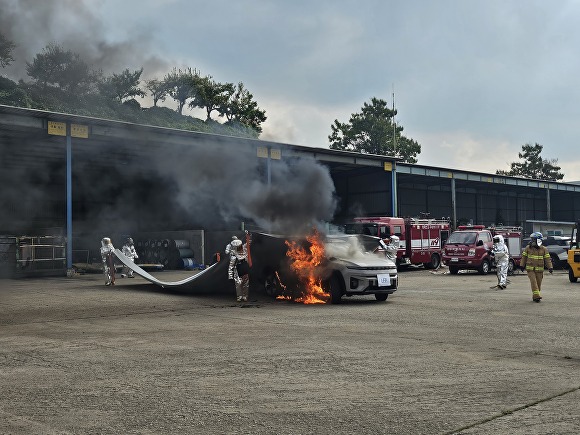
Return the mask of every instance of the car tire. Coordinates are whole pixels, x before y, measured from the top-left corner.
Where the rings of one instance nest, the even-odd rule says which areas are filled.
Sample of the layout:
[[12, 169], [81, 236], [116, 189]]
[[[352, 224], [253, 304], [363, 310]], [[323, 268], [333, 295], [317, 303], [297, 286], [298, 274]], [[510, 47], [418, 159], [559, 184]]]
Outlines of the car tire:
[[573, 271], [571, 267], [568, 269], [568, 273], [569, 281], [573, 283], [574, 283], [578, 281], [578, 280], [577, 276], [576, 278]]
[[377, 301], [382, 302], [386, 301], [388, 297], [388, 294], [384, 294], [380, 293], [382, 294], [375, 294], [375, 297]]
[[431, 255], [431, 261], [428, 263], [424, 263], [424, 267], [427, 269], [437, 269], [440, 267], [441, 263], [441, 259], [439, 255], [435, 253]]
[[515, 262], [513, 259], [509, 259], [508, 266], [508, 275], [513, 275], [516, 268]]
[[484, 260], [483, 260], [479, 268], [478, 269], [479, 274], [485, 275], [489, 273], [490, 269], [490, 264], [488, 260], [486, 259]]
[[343, 293], [342, 285], [340, 277], [335, 274], [329, 279], [329, 284], [330, 302], [333, 304], [340, 304]]
[[551, 259], [552, 263], [554, 269], [561, 269], [560, 261], [557, 255], [555, 254], [550, 254]]
[[449, 266], [449, 270], [450, 274], [454, 275], [458, 274], [459, 268], [455, 266]]

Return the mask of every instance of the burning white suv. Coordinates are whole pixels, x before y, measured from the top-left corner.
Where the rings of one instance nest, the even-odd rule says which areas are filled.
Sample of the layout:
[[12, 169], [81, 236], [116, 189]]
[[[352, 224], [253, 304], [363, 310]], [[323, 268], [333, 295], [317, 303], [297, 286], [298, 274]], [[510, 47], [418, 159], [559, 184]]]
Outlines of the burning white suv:
[[365, 295], [373, 294], [378, 301], [385, 301], [389, 294], [396, 292], [398, 285], [398, 274], [395, 262], [385, 257], [384, 252], [380, 250], [379, 238], [375, 237], [355, 235], [328, 235], [324, 241], [326, 257], [328, 262], [325, 266], [330, 272], [329, 278], [325, 280], [324, 287], [330, 295], [331, 303], [339, 303], [342, 296]]
[[[312, 295], [319, 301], [306, 303], [339, 303], [343, 296], [364, 295], [374, 295], [378, 301], [384, 301], [398, 288], [398, 275], [395, 261], [386, 258], [378, 236], [336, 234], [309, 240], [303, 237], [289, 237], [260, 233], [255, 233], [252, 237], [252, 256], [255, 264], [252, 268], [250, 281], [255, 285], [263, 285], [266, 293], [273, 297], [294, 300], [299, 302]], [[301, 253], [302, 258], [295, 263], [291, 258], [290, 251]], [[311, 255], [312, 251], [321, 253], [320, 257]]]

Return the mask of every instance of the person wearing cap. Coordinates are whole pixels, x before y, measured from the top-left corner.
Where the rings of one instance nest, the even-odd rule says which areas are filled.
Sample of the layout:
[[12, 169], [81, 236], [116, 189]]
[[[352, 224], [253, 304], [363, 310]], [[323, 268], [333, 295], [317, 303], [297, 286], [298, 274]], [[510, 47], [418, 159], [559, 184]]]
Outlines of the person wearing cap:
[[101, 246], [100, 251], [102, 259], [103, 267], [103, 271], [106, 279], [105, 286], [115, 285], [115, 280], [114, 251], [115, 249], [110, 238], [104, 237], [101, 242]]
[[[139, 257], [135, 249], [133, 239], [129, 236], [122, 248], [122, 253], [129, 259], [133, 262]], [[126, 276], [130, 278], [134, 278], [134, 271], [130, 268], [128, 266], [124, 266], [121, 276], [123, 278]]]
[[507, 246], [502, 235], [495, 235], [493, 238], [493, 245], [490, 254], [495, 260], [498, 283], [496, 287], [499, 289], [505, 289], [507, 286], [507, 278], [509, 266], [509, 251]]
[[237, 302], [245, 302], [248, 300], [249, 292], [249, 274], [248, 251], [247, 243], [242, 244], [242, 240], [236, 239], [231, 241], [230, 261], [228, 269], [228, 277], [230, 280], [234, 280], [236, 291]]
[[522, 271], [526, 271], [531, 284], [532, 296], [533, 301], [538, 303], [542, 300], [541, 293], [541, 288], [544, 270], [546, 267], [551, 275], [553, 272], [553, 266], [549, 252], [546, 247], [542, 245], [543, 235], [539, 232], [533, 232], [530, 236], [530, 242], [524, 249], [520, 263], [520, 267]]

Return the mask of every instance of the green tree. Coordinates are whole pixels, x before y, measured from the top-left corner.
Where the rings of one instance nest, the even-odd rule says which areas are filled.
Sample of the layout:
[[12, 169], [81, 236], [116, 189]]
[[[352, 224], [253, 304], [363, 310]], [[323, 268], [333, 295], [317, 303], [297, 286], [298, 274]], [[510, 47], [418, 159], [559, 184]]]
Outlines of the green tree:
[[15, 47], [15, 44], [4, 36], [1, 32], [0, 35], [0, 67], [4, 68], [14, 61], [14, 59], [12, 56], [12, 52]]
[[155, 108], [159, 101], [165, 101], [166, 97], [168, 94], [168, 90], [166, 84], [162, 81], [156, 79], [146, 80], [145, 85], [146, 89], [150, 92], [153, 98], [153, 102]]
[[119, 74], [113, 74], [105, 79], [100, 85], [99, 88], [104, 95], [114, 98], [121, 102], [126, 99], [132, 98], [137, 96], [144, 97], [146, 93], [139, 88], [140, 78], [144, 68], [131, 72], [128, 68]]
[[234, 91], [234, 85], [230, 83], [221, 84], [212, 80], [211, 76], [201, 77], [197, 76], [195, 79], [192, 88], [192, 94], [193, 98], [189, 105], [192, 108], [197, 107], [206, 109], [206, 121], [211, 121], [211, 113], [227, 103], [230, 96]]
[[182, 114], [183, 108], [187, 101], [188, 100], [193, 97], [195, 86], [200, 77], [199, 70], [188, 68], [184, 70], [173, 68], [174, 69], [165, 76], [163, 82], [166, 87], [169, 96], [178, 102], [178, 107], [177, 112]]
[[540, 155], [543, 149], [542, 145], [537, 143], [534, 145], [528, 144], [522, 145], [522, 151], [517, 156], [524, 161], [510, 163], [510, 171], [497, 170], [496, 174], [500, 175], [517, 176], [526, 178], [550, 181], [557, 181], [564, 178], [564, 174], [559, 172], [561, 167], [557, 166], [558, 159], [543, 159]]
[[342, 123], [337, 120], [331, 126], [332, 132], [329, 138], [331, 149], [352, 151], [371, 154], [395, 156], [408, 163], [417, 163], [416, 156], [422, 151], [419, 143], [402, 135], [403, 127], [395, 124], [393, 120], [397, 112], [395, 110], [389, 109], [385, 100], [372, 97], [370, 104], [365, 102], [360, 113], [353, 113], [348, 123]]
[[51, 43], [43, 49], [43, 53], [38, 53], [34, 58], [32, 63], [27, 63], [26, 70], [28, 75], [45, 88], [49, 85], [57, 87], [65, 91], [74, 92], [83, 92], [87, 91], [92, 83], [94, 83], [99, 74], [90, 70], [88, 65], [82, 60], [78, 54], [68, 50], [66, 51], [57, 44]]
[[238, 123], [251, 127], [259, 133], [262, 132], [261, 124], [267, 119], [265, 111], [259, 108], [257, 102], [253, 101], [253, 96], [244, 86], [241, 81], [233, 90], [225, 104], [219, 107], [220, 116], [225, 116], [227, 120], [226, 124], [234, 125]]

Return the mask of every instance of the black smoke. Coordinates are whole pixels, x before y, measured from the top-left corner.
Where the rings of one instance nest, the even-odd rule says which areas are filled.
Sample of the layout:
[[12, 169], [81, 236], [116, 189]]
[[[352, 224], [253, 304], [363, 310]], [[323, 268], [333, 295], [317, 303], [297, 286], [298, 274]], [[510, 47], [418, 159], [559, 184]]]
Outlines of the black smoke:
[[15, 62], [2, 70], [2, 74], [14, 80], [27, 80], [26, 69], [26, 62], [32, 62], [35, 55], [41, 52], [49, 43], [55, 43], [78, 54], [93, 70], [101, 70], [105, 74], [118, 73], [127, 68], [134, 70], [144, 67], [144, 75], [151, 77], [169, 71], [170, 63], [158, 56], [151, 55], [151, 32], [143, 32], [122, 42], [111, 42], [105, 38], [106, 32], [103, 21], [94, 14], [93, 10], [99, 7], [98, 2], [79, 0], [0, 0], [0, 32], [16, 45], [12, 53]]

